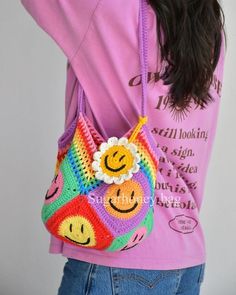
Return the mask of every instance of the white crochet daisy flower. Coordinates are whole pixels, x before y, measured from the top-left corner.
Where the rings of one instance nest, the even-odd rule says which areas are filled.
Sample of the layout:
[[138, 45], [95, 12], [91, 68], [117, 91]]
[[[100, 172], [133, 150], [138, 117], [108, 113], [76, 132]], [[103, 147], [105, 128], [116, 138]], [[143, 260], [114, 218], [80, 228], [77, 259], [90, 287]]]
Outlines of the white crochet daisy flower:
[[94, 153], [93, 158], [92, 167], [95, 172], [96, 170], [95, 176], [97, 179], [102, 180], [106, 183], [111, 184], [111, 183], [120, 184], [127, 180], [131, 178], [133, 174], [138, 172], [140, 168], [139, 164], [140, 160], [140, 157], [137, 151], [137, 146], [133, 143], [128, 141], [126, 137], [119, 138], [115, 137], [110, 137], [107, 142], [103, 142], [99, 147], [99, 150]]

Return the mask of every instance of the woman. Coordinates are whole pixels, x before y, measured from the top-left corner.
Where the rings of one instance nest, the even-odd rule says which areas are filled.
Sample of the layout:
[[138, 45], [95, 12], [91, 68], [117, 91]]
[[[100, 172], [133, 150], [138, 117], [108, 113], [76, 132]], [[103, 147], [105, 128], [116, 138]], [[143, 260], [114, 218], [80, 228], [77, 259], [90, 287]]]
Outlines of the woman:
[[[155, 294], [171, 295], [175, 294], [190, 295], [199, 294], [204, 275], [206, 259], [204, 236], [199, 217], [203, 196], [207, 169], [215, 134], [222, 87], [225, 50], [224, 19], [220, 4], [214, 0], [178, 0], [149, 0], [148, 5], [148, 124], [161, 154], [159, 161], [159, 171], [155, 193], [155, 213], [154, 230], [148, 238], [138, 245], [138, 235], [132, 237], [122, 251], [114, 252], [107, 252], [69, 244], [51, 235], [49, 253], [61, 254], [67, 258], [60, 287], [57, 293], [61, 295], [84, 294]], [[68, 1], [52, 0], [21, 0], [23, 5], [41, 28], [51, 36], [64, 52], [67, 58], [66, 111], [65, 130], [71, 127], [76, 111], [76, 91], [79, 81], [86, 93], [86, 113], [104, 137], [122, 136], [136, 121], [140, 101], [141, 85], [138, 42], [138, 19], [140, 4], [138, 0], [88, 0], [84, 1], [72, 0]]]

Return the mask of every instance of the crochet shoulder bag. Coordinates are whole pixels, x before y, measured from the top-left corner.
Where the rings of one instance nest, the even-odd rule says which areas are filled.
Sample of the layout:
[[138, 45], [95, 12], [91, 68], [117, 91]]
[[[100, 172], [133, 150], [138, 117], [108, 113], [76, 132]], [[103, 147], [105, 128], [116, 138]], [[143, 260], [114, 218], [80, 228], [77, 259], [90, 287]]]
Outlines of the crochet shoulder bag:
[[54, 177], [46, 193], [41, 212], [41, 218], [46, 228], [51, 234], [67, 243], [80, 247], [112, 252], [131, 249], [142, 242], [152, 232], [154, 221], [154, 198], [155, 186], [158, 169], [157, 147], [151, 134], [146, 124], [147, 120], [146, 112], [147, 92], [147, 6], [146, 1], [140, 0], [139, 19], [139, 40], [142, 81], [142, 100], [141, 113], [134, 126], [120, 138], [113, 136], [106, 141], [103, 137], [95, 128], [83, 109], [85, 95], [81, 85], [78, 86], [78, 102], [77, 115], [72, 125], [58, 138], [58, 149]]

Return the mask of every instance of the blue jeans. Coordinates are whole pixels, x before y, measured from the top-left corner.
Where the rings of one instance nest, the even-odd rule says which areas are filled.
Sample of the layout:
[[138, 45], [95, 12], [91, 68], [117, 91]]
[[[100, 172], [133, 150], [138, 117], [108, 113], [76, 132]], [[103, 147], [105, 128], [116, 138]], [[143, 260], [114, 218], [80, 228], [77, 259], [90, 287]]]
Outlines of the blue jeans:
[[70, 258], [68, 258], [64, 266], [62, 279], [58, 291], [58, 295], [136, 295], [134, 294], [142, 295], [146, 294], [153, 295], [196, 295], [200, 294], [200, 287], [204, 277], [205, 264], [201, 264], [196, 266], [186, 268], [171, 270], [153, 270], [131, 269], [104, 266], [90, 263]]

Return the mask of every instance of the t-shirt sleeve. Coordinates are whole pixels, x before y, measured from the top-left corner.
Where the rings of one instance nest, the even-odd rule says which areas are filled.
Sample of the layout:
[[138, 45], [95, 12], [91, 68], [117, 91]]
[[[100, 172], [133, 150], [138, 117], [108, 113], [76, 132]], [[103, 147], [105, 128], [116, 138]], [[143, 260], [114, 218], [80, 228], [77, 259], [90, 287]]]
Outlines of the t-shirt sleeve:
[[89, 29], [92, 18], [100, 0], [87, 0], [85, 1], [79, 0], [20, 0], [24, 7], [36, 22], [59, 46], [63, 51], [69, 60], [70, 62], [77, 52], [85, 36]]

